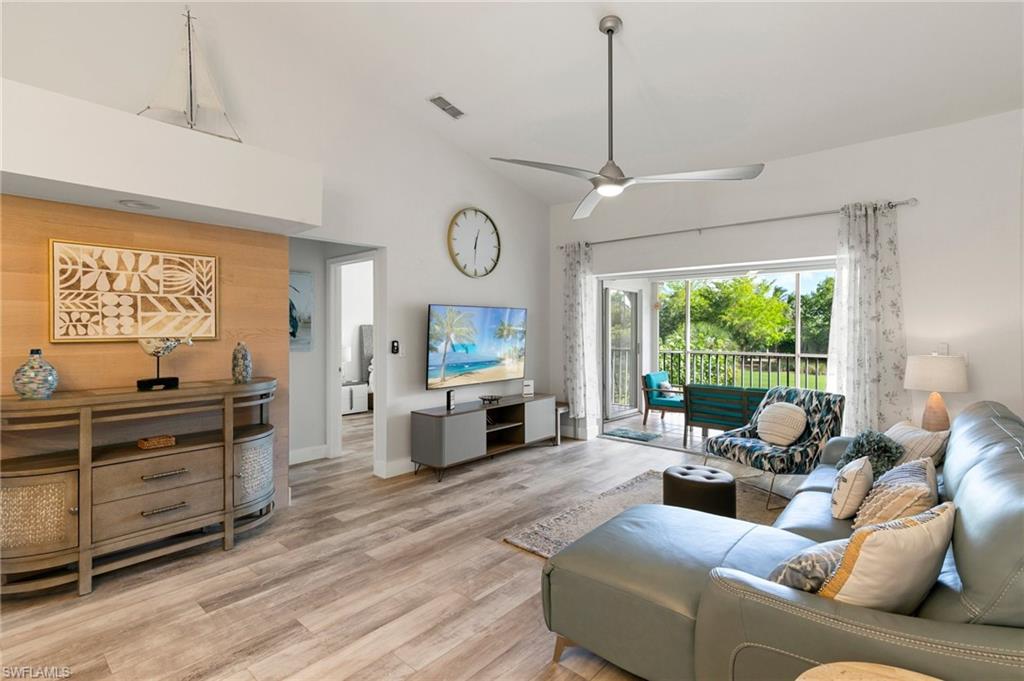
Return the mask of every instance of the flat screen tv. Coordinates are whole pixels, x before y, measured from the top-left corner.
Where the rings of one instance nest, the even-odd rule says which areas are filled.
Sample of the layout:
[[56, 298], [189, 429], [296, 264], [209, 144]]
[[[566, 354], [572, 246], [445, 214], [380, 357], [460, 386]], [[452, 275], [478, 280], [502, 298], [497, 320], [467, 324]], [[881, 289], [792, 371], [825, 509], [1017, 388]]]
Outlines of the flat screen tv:
[[519, 308], [431, 304], [428, 309], [428, 345], [426, 386], [428, 390], [439, 389], [525, 378], [526, 327], [527, 309]]

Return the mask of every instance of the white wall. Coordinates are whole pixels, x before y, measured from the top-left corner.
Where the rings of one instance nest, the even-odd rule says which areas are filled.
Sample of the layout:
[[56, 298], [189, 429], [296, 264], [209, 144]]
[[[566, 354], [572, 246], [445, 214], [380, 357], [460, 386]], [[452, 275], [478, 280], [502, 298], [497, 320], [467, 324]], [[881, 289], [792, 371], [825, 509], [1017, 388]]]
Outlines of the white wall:
[[[555, 205], [551, 210], [551, 246], [578, 239], [591, 241], [834, 208], [850, 201], [919, 198], [919, 206], [899, 208], [899, 233], [908, 352], [912, 354], [932, 352], [940, 342], [948, 342], [952, 353], [968, 353], [971, 392], [945, 396], [952, 413], [979, 399], [994, 399], [1024, 414], [1022, 250], [1022, 111], [1016, 111], [957, 124], [771, 162], [761, 177], [751, 182], [633, 188], [619, 199], [603, 202], [588, 220], [571, 221], [572, 204]], [[817, 218], [733, 228], [594, 246], [595, 274], [628, 273], [655, 269], [834, 255], [837, 215]], [[561, 261], [551, 259], [551, 363], [557, 367], [561, 360]], [[926, 395], [913, 393], [914, 417], [919, 418]]]
[[5, 192], [121, 210], [117, 200], [126, 198], [149, 199], [160, 207], [160, 216], [292, 234], [322, 224], [322, 172], [316, 165], [276, 153], [167, 124], [3, 78], [2, 126], [3, 130], [2, 166]]
[[289, 238], [289, 270], [313, 273], [314, 311], [311, 330], [312, 346], [310, 351], [289, 351], [289, 393], [290, 461], [294, 463], [327, 456], [327, 427], [326, 383], [329, 355], [327, 351], [328, 324], [326, 260], [364, 250], [362, 247], [297, 238]]
[[359, 325], [373, 325], [373, 261], [357, 262], [341, 266], [341, 340], [342, 348], [347, 346], [351, 348], [352, 357], [351, 361], [345, 361], [342, 354], [343, 376], [345, 380], [361, 380], [361, 346], [359, 334]]

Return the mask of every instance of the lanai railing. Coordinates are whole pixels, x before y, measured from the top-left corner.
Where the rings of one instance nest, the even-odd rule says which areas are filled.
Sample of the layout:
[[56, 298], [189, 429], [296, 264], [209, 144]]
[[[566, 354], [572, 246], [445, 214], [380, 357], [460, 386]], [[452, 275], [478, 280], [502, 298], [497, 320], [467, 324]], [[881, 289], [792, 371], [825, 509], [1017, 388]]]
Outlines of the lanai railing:
[[781, 385], [825, 390], [828, 355], [807, 353], [788, 353], [700, 350], [659, 350], [659, 370], [668, 372], [670, 382], [674, 385], [694, 383], [743, 387], [772, 387]]

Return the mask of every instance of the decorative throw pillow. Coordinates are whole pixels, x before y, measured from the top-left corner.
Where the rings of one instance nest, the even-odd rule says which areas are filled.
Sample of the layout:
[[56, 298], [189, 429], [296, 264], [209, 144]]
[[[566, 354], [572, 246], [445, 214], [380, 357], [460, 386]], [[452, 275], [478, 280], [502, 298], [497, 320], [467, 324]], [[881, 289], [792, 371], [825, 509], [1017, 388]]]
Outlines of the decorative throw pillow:
[[831, 508], [832, 516], [837, 519], [846, 519], [854, 516], [871, 489], [873, 480], [873, 474], [870, 460], [866, 457], [861, 457], [843, 467], [837, 476], [833, 486], [831, 501]]
[[664, 398], [670, 398], [675, 396], [674, 393], [664, 391], [672, 389], [672, 384], [668, 381], [662, 381], [657, 386], [661, 391], [657, 396]]
[[904, 453], [904, 449], [901, 445], [885, 435], [871, 430], [867, 430], [857, 435], [846, 451], [840, 458], [836, 466], [841, 468], [851, 461], [863, 457], [868, 457], [871, 462], [873, 474], [876, 480], [883, 474], [895, 466]]
[[877, 479], [857, 512], [853, 525], [855, 530], [868, 525], [880, 523], [917, 514], [933, 507], [938, 501], [937, 485], [935, 469], [931, 459], [927, 458], [913, 461], [894, 468]]
[[779, 565], [769, 574], [768, 580], [806, 592], [817, 593], [838, 567], [849, 543], [850, 539], [841, 539], [814, 545], [795, 554]]
[[945, 446], [949, 436], [949, 430], [939, 431], [928, 431], [918, 427], [909, 422], [902, 422], [894, 425], [887, 430], [885, 435], [901, 445], [904, 449], [904, 454], [896, 464], [901, 464], [914, 460], [927, 457], [932, 459], [936, 466], [941, 464], [945, 451]]
[[759, 415], [756, 426], [759, 439], [774, 445], [787, 446], [796, 441], [806, 428], [807, 420], [806, 412], [799, 406], [785, 402], [776, 402], [765, 407]]
[[953, 502], [947, 502], [919, 514], [861, 528], [854, 532], [839, 564], [817, 593], [821, 596], [854, 605], [908, 615], [915, 610], [934, 585], [939, 574], [951, 539], [954, 526], [955, 508]]

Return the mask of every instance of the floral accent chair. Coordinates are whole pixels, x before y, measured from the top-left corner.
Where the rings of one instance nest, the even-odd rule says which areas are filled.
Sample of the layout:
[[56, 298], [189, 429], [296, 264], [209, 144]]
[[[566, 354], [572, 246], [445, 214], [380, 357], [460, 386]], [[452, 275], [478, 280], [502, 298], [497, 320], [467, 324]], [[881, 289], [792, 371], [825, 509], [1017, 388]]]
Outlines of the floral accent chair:
[[[729, 459], [772, 474], [771, 486], [768, 491], [770, 500], [776, 474], [808, 474], [815, 468], [825, 444], [830, 438], [838, 436], [841, 430], [845, 400], [844, 395], [796, 388], [776, 387], [769, 390], [755, 411], [749, 424], [706, 440], [704, 445], [706, 454]], [[786, 446], [773, 445], [758, 439], [757, 426], [758, 418], [766, 406], [778, 402], [787, 402], [802, 407], [807, 415], [807, 425], [804, 431], [792, 445]]]

